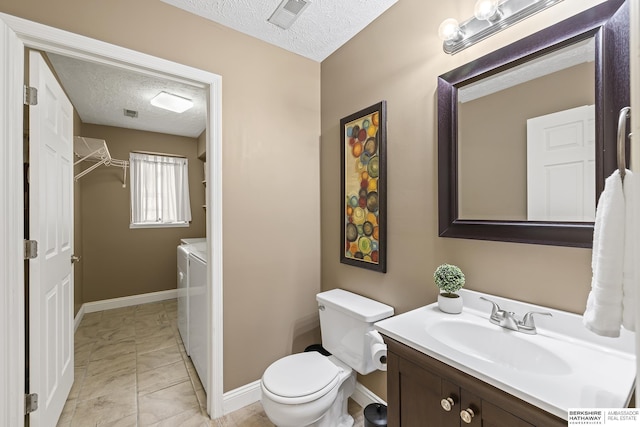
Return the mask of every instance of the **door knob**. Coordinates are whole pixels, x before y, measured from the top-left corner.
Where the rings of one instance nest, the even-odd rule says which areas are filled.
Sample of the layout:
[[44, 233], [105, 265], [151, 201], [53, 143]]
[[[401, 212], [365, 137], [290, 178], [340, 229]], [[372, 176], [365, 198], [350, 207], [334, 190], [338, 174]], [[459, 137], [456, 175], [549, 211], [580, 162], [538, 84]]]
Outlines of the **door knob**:
[[468, 424], [469, 424], [473, 421], [472, 420], [475, 415], [472, 409], [471, 408], [467, 408], [467, 409], [461, 411], [460, 413], [460, 417], [462, 421]]
[[440, 403], [441, 403], [441, 407], [446, 411], [449, 412], [455, 404], [455, 402], [453, 398], [451, 397], [446, 397], [448, 398], [443, 398]]
[[79, 262], [81, 257], [79, 256], [73, 255], [72, 253], [71, 258], [71, 263], [74, 264], [78, 262]]

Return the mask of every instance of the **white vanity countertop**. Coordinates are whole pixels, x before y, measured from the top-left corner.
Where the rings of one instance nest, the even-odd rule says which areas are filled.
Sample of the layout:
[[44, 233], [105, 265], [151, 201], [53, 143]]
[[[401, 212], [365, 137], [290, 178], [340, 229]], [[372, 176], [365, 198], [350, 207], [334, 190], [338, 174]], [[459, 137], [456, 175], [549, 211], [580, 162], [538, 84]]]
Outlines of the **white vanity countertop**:
[[[620, 338], [601, 337], [587, 330], [582, 324], [582, 316], [566, 312], [467, 290], [458, 292], [463, 297], [464, 307], [462, 314], [454, 315], [441, 312], [435, 303], [377, 322], [374, 326], [379, 332], [404, 344], [566, 420], [570, 408], [622, 408], [628, 405], [634, 387], [636, 370], [635, 355], [635, 335], [622, 329]], [[508, 330], [489, 322], [492, 304], [479, 299], [480, 295], [493, 300], [503, 309], [515, 312], [520, 319], [527, 311], [545, 311], [553, 313], [553, 317], [535, 316], [538, 334], [534, 335]]]

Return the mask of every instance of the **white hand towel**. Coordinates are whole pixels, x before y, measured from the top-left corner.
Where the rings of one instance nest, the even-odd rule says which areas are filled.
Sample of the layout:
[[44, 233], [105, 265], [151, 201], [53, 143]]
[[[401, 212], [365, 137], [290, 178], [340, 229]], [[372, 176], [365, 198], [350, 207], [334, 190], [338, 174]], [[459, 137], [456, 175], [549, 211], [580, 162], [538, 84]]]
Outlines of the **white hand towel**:
[[586, 310], [583, 316], [583, 323], [590, 330], [599, 335], [614, 337], [619, 336], [622, 319], [624, 241], [625, 229], [625, 205], [622, 181], [618, 170], [605, 180], [605, 187], [598, 202], [595, 221], [592, 260], [592, 288], [588, 298]]
[[636, 224], [634, 208], [635, 177], [631, 171], [626, 170], [623, 186], [623, 190], [625, 201], [625, 238], [624, 255], [623, 278], [622, 320], [622, 326], [629, 331], [635, 331], [636, 313], [635, 303], [637, 283], [636, 284], [635, 251], [635, 245], [632, 236], [635, 236], [636, 228]]

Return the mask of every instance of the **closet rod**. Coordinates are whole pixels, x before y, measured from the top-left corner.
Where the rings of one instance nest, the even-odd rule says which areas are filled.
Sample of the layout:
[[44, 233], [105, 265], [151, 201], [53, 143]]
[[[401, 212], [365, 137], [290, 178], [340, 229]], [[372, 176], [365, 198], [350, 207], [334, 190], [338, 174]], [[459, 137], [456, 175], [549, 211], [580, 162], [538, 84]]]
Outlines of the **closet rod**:
[[131, 151], [133, 152], [131, 153], [152, 155], [169, 157], [182, 158], [187, 158], [187, 156], [175, 154], [163, 153], [156, 152], [142, 151]]
[[[626, 122], [630, 115], [630, 107], [625, 107], [620, 110], [618, 119], [617, 138], [617, 159], [618, 169], [622, 180], [624, 180], [625, 175], [626, 171], [626, 134]], [[627, 136], [631, 137], [631, 133]]]

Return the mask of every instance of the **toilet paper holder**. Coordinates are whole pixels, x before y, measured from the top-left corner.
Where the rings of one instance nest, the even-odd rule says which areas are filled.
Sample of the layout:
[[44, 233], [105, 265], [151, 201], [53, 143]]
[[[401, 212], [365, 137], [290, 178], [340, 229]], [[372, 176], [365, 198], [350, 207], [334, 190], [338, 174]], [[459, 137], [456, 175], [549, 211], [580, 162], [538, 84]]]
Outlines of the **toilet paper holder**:
[[371, 356], [374, 367], [379, 370], [383, 371], [387, 371], [387, 347], [381, 335], [377, 330], [367, 332], [366, 336], [369, 342], [369, 345], [371, 349]]

